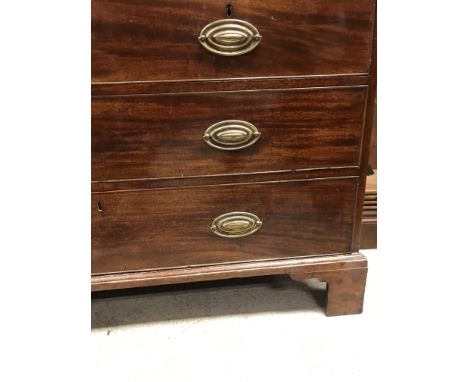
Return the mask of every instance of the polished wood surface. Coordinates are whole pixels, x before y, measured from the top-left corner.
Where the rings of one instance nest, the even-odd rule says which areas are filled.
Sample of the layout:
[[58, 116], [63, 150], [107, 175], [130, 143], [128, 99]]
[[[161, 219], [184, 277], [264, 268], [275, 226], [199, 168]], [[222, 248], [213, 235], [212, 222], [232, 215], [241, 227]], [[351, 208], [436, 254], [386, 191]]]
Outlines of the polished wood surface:
[[[355, 178], [288, 182], [188, 188], [147, 191], [120, 192], [92, 194], [92, 273], [132, 271], [146, 269], [247, 261], [301, 256], [320, 255], [349, 252], [350, 248], [357, 184]], [[234, 211], [243, 211], [255, 214], [262, 220], [263, 224], [259, 231], [247, 237], [231, 239], [216, 236], [209, 230], [213, 219], [222, 214]]]
[[231, 174], [188, 177], [186, 176], [182, 177], [155, 179], [144, 179], [91, 182], [92, 193], [111, 192], [135, 190], [139, 191], [146, 190], [195, 187], [206, 186], [220, 186], [236, 184], [261, 183], [265, 182], [276, 183], [290, 180], [307, 179], [315, 179], [359, 176], [360, 168], [350, 168], [321, 169], [307, 170], [285, 170], [246, 174]]
[[211, 80], [186, 80], [164, 81], [125, 82], [105, 83], [92, 83], [91, 90], [93, 97], [106, 96], [137, 95], [148, 95], [204, 92], [202, 93], [213, 92], [247, 90], [293, 89], [302, 88], [351, 86], [368, 85], [370, 81], [370, 77], [367, 73], [360, 75], [342, 75], [295, 77], [246, 78]]
[[327, 269], [326, 271], [314, 269], [310, 271], [305, 268], [300, 269], [298, 272], [291, 272], [291, 278], [300, 281], [312, 278], [315, 278], [327, 283], [327, 291], [326, 312], [327, 316], [332, 316], [362, 313], [363, 309], [365, 287], [367, 278], [367, 262], [364, 256], [352, 260], [353, 267], [344, 267], [336, 269]]
[[377, 105], [375, 102], [375, 110], [372, 125], [372, 133], [370, 145], [369, 156], [369, 165], [375, 170], [378, 168], [377, 163]]
[[316, 0], [312, 1], [280, 0], [237, 0], [234, 4], [234, 12], [232, 17], [250, 22], [257, 28], [262, 36], [262, 41], [255, 50], [245, 55], [236, 57], [221, 57], [208, 52], [198, 42], [199, 33], [205, 25], [226, 17], [226, 2], [210, 0], [92, 0], [92, 82], [105, 82], [231, 78], [244, 77], [293, 76], [369, 73], [375, 8], [375, 0]]
[[372, 58], [370, 70], [368, 98], [366, 104], [365, 124], [362, 142], [361, 161], [359, 181], [359, 186], [357, 200], [357, 205], [355, 217], [355, 222], [353, 234], [352, 249], [353, 252], [357, 252], [360, 248], [361, 228], [361, 222], [368, 171], [368, 162], [370, 154], [370, 144], [372, 133], [372, 129], [375, 113], [376, 115], [376, 102], [375, 104], [377, 89], [377, 28], [374, 28], [373, 33], [374, 42], [372, 52]]
[[372, 127], [372, 137], [370, 145], [369, 165], [373, 169], [374, 174], [367, 177], [366, 187], [361, 224], [361, 231], [360, 248], [365, 249], [377, 249], [377, 113], [375, 110]]
[[[377, 70], [376, 55], [375, 0], [235, 1], [232, 18], [249, 21], [263, 35], [260, 44], [248, 54], [236, 57], [219, 57], [205, 50], [198, 41], [199, 32], [207, 24], [226, 17], [226, 4], [212, 0], [92, 0], [92, 291], [284, 273], [297, 280], [314, 277], [327, 282], [328, 315], [360, 313], [362, 309], [367, 267], [365, 257], [358, 255], [361, 233], [367, 228], [360, 218], [369, 215], [372, 202], [364, 197], [375, 101]], [[210, 125], [229, 118], [254, 123], [263, 135], [253, 146], [234, 152], [217, 151], [203, 143], [202, 135]], [[261, 229], [249, 236], [234, 239], [218, 237], [209, 230], [213, 219], [232, 210], [254, 213], [262, 220]]]
[[[92, 181], [197, 176], [275, 171], [279, 170], [322, 169], [348, 167], [359, 167], [365, 103], [367, 91], [365, 86], [346, 88], [328, 88], [210, 93], [178, 94], [145, 96], [98, 97], [92, 101]], [[253, 123], [261, 133], [260, 139], [250, 147], [236, 151], [223, 151], [208, 146], [201, 137], [209, 126], [223, 120], [241, 120]]]
[[92, 277], [92, 291], [96, 292], [109, 290], [192, 282], [267, 275], [288, 274], [294, 279], [300, 281], [310, 278], [316, 278], [327, 283], [325, 313], [330, 316], [337, 315], [361, 313], [363, 308], [363, 301], [367, 270], [367, 261], [365, 257], [359, 254], [326, 256], [251, 262], [234, 263], [218, 265], [196, 266], [172, 269], [153, 270], [112, 274], [96, 275]]

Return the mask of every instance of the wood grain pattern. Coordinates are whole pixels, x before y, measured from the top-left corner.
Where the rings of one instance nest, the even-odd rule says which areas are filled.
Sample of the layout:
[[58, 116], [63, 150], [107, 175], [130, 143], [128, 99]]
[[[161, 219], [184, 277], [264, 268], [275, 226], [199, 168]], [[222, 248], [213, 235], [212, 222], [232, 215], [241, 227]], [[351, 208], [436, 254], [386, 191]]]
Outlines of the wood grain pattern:
[[108, 181], [92, 182], [92, 193], [115, 192], [134, 190], [169, 189], [174, 188], [185, 188], [209, 186], [220, 186], [236, 184], [262, 183], [267, 182], [271, 183], [288, 181], [289, 180], [334, 178], [359, 176], [360, 173], [359, 168], [351, 168], [317, 169], [311, 170], [289, 170], [273, 171], [261, 173], [212, 175], [204, 177], [197, 176], [193, 177], [181, 177], [157, 179], [144, 179], [128, 180]]
[[[357, 184], [354, 178], [274, 183], [204, 187], [199, 188], [93, 194], [92, 199], [92, 270], [94, 274], [221, 263], [255, 261], [268, 259], [341, 253], [349, 253], [350, 249]], [[233, 211], [244, 211], [256, 214], [263, 222], [261, 229], [253, 235], [237, 239], [228, 239], [215, 236], [210, 230], [211, 221], [219, 215]], [[101, 202], [102, 212], [97, 211], [96, 205]]]
[[372, 132], [370, 144], [369, 155], [369, 165], [375, 170], [376, 170], [378, 166], [377, 165], [377, 104], [375, 101], [374, 106], [375, 110], [374, 113], [372, 125]]
[[366, 221], [361, 221], [361, 238], [360, 245], [361, 249], [377, 249], [377, 221], [372, 222]]
[[314, 270], [310, 271], [305, 268], [300, 269], [298, 272], [292, 272], [291, 277], [295, 280], [303, 280], [312, 278], [316, 278], [323, 282], [327, 282], [327, 288], [326, 311], [327, 316], [332, 316], [362, 313], [367, 275], [367, 262], [363, 256], [353, 262], [353, 266], [344, 268], [321, 270]]
[[256, 276], [282, 274], [289, 274], [299, 281], [312, 272], [322, 273], [367, 267], [367, 260], [362, 254], [354, 253], [353, 254], [285, 259], [265, 260], [253, 262], [244, 262], [212, 265], [192, 266], [165, 269], [98, 275], [92, 275], [92, 291], [108, 290], [118, 288], [126, 288], [173, 284], [183, 282], [193, 282]]
[[370, 78], [367, 74], [365, 75], [335, 75], [319, 76], [297, 77], [275, 77], [239, 79], [205, 80], [192, 80], [156, 81], [143, 81], [108, 83], [93, 83], [91, 87], [91, 92], [93, 97], [122, 95], [151, 95], [171, 93], [184, 93], [207, 92], [229, 91], [250, 90], [254, 89], [258, 90], [306, 88], [321, 87], [356, 86], [369, 84]]
[[339, 74], [359, 74], [368, 73], [369, 68], [375, 5], [375, 0], [313, 0], [261, 0], [257, 1], [236, 0], [234, 17], [248, 21], [257, 27], [263, 37], [259, 46], [251, 53], [237, 57], [220, 57], [206, 51], [197, 40], [200, 30], [209, 23], [226, 17], [225, 2], [210, 0], [92, 0], [92, 82], [106, 82], [225, 78], [271, 76], [293, 76]]
[[[252, 22], [264, 37], [255, 51], [244, 56], [228, 58], [207, 53], [197, 40], [200, 30], [208, 23], [225, 17], [225, 3], [212, 0], [92, 0], [92, 167], [92, 291], [262, 275], [287, 274], [298, 281], [313, 277], [327, 282], [327, 315], [360, 313], [362, 309], [368, 261], [356, 253], [360, 245], [360, 236], [373, 218], [375, 199], [364, 199], [376, 90], [376, 0], [370, 0], [235, 0], [233, 17]], [[256, 124], [263, 134], [262, 139], [249, 149], [233, 153], [217, 152], [203, 143], [201, 136], [207, 127], [222, 119], [243, 119]], [[259, 232], [239, 240], [216, 237], [209, 228], [214, 217], [236, 209], [257, 214], [263, 222]]]
[[[364, 119], [364, 108], [367, 91], [367, 86], [354, 87], [206, 93], [180, 94], [144, 96], [99, 97], [92, 100], [92, 181], [216, 175], [221, 174], [252, 173], [280, 170], [323, 169], [338, 167], [359, 167], [361, 142]], [[208, 146], [202, 139], [202, 135], [209, 126], [221, 120], [246, 120], [256, 126], [262, 134], [260, 140], [250, 147], [237, 151], [221, 151]]]
[[372, 129], [376, 108], [377, 76], [377, 28], [375, 27], [373, 31], [372, 60], [371, 59], [370, 78], [368, 96], [366, 106], [365, 124], [362, 142], [361, 161], [358, 193], [357, 198], [357, 204], [353, 237], [352, 251], [357, 252], [360, 247], [362, 211], [366, 186], [370, 148], [370, 142], [372, 134]]
[[217, 265], [186, 267], [182, 268], [144, 271], [125, 273], [98, 275], [92, 275], [92, 291], [95, 292], [118, 289], [172, 284], [179, 283], [194, 282], [266, 275], [289, 274], [292, 279], [300, 281], [311, 278], [316, 278], [327, 283], [325, 312], [328, 316], [361, 313], [363, 309], [364, 295], [367, 272], [367, 261], [364, 255], [358, 254], [350, 254], [348, 255], [340, 255], [252, 262], [236, 263]]

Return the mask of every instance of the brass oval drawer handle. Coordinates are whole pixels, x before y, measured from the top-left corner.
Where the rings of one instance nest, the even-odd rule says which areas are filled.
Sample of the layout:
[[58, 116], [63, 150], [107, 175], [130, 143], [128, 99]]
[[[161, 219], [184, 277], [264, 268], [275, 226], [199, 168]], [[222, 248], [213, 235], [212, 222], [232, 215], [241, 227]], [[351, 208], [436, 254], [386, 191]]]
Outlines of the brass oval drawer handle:
[[215, 54], [223, 56], [237, 56], [245, 54], [256, 48], [262, 38], [257, 29], [251, 23], [241, 20], [231, 19], [218, 20], [206, 25], [202, 30], [198, 39], [201, 45], [207, 50]]
[[211, 231], [216, 235], [227, 238], [238, 238], [250, 235], [259, 230], [262, 225], [262, 221], [254, 214], [246, 212], [231, 212], [219, 216], [214, 219], [211, 225]]
[[243, 149], [252, 145], [260, 138], [261, 134], [254, 125], [248, 122], [240, 120], [226, 120], [214, 124], [209, 127], [208, 128], [203, 135], [203, 140], [210, 146], [220, 150], [238, 150]]

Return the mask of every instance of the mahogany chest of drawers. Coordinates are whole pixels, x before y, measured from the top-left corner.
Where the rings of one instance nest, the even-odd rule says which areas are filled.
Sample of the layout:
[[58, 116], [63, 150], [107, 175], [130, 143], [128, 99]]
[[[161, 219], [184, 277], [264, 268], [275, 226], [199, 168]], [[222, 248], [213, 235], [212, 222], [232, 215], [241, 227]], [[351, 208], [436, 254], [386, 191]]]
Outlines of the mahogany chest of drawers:
[[327, 282], [327, 315], [358, 313], [362, 311], [367, 265], [365, 257], [358, 253], [361, 221], [376, 82], [375, 41], [376, 0], [235, 0], [228, 3], [216, 0], [92, 0], [92, 291], [260, 275], [288, 274], [297, 281], [313, 277]]

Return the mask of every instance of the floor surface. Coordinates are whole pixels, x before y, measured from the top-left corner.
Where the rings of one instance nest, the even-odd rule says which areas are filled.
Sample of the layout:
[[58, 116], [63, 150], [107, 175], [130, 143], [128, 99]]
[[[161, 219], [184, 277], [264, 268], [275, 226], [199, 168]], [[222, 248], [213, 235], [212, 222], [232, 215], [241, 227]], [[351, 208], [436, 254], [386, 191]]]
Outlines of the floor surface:
[[94, 369], [101, 379], [116, 381], [192, 381], [272, 381], [321, 378], [326, 381], [344, 378], [348, 381], [382, 379], [381, 371], [368, 365], [378, 357], [376, 350], [381, 335], [380, 320], [383, 314], [382, 287], [379, 283], [380, 261], [376, 251], [362, 251], [369, 259], [369, 268], [364, 313], [360, 315], [326, 317], [323, 312], [325, 284], [312, 280], [302, 283], [294, 282], [287, 277], [279, 276], [144, 289], [137, 294], [133, 291], [113, 295], [105, 293], [92, 300], [92, 341]]

